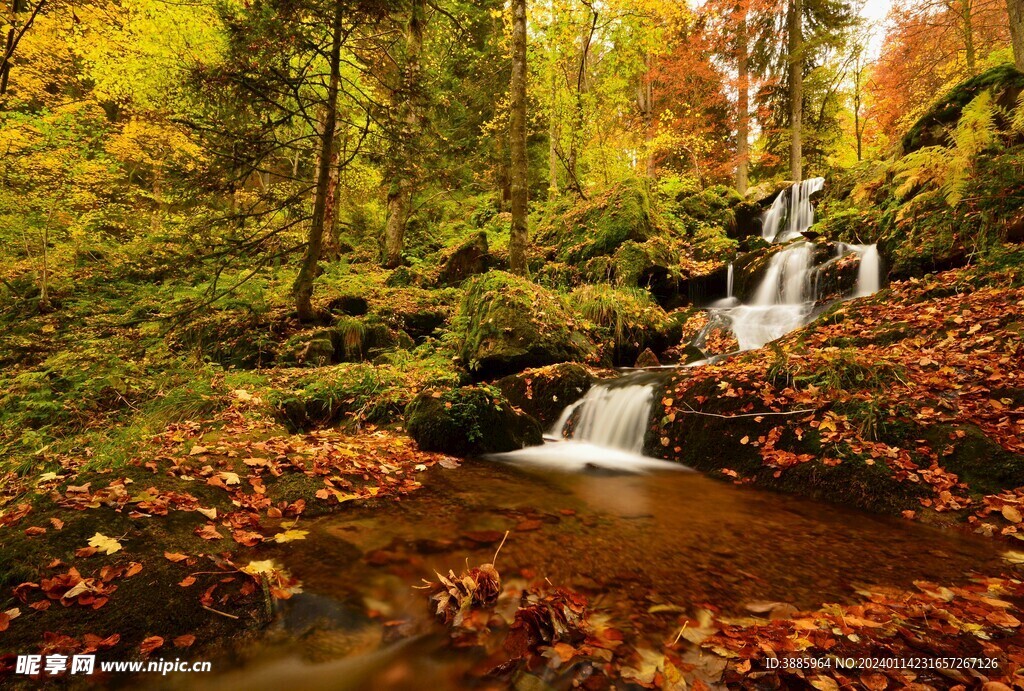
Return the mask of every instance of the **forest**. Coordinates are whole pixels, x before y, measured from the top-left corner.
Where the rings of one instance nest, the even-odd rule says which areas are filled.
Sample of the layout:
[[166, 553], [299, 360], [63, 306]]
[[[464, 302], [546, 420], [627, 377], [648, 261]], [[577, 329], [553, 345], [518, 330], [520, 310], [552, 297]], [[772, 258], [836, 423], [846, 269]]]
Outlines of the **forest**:
[[1024, 689], [1024, 471], [1024, 0], [7, 0], [0, 58], [0, 682], [5, 688], [332, 689]]

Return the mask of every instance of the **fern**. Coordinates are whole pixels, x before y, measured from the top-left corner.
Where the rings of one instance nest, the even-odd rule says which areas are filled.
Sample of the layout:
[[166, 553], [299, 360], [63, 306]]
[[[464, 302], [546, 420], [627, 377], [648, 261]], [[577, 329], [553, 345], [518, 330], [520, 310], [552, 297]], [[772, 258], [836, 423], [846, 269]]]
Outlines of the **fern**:
[[[895, 177], [898, 184], [895, 194], [900, 201], [905, 201], [926, 191], [939, 191], [948, 206], [955, 208], [963, 201], [963, 197], [974, 172], [976, 159], [983, 153], [997, 147], [999, 143], [996, 108], [991, 91], [985, 91], [973, 99], [963, 110], [957, 126], [950, 134], [950, 145], [925, 147], [909, 154], [896, 164]], [[1020, 125], [1024, 129], [1024, 116], [1019, 102], [1014, 117], [1014, 123], [1020, 118]]]

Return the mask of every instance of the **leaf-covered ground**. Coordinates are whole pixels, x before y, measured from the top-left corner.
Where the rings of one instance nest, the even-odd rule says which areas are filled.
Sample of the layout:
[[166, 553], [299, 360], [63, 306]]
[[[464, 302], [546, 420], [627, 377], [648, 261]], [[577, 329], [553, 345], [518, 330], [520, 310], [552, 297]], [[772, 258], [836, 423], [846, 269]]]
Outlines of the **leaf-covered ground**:
[[84, 459], [64, 457], [61, 470], [34, 477], [6, 476], [0, 522], [4, 547], [0, 569], [5, 588], [0, 615], [4, 670], [11, 671], [15, 653], [70, 654], [103, 651], [113, 659], [132, 659], [196, 645], [196, 651], [210, 650], [222, 636], [261, 625], [274, 616], [276, 601], [289, 598], [302, 587], [274, 558], [289, 542], [304, 540], [303, 519], [339, 509], [349, 502], [380, 503], [396, 500], [420, 487], [417, 475], [446, 457], [418, 451], [412, 441], [401, 434], [370, 429], [356, 436], [328, 430], [309, 434], [287, 434], [249, 391], [234, 390], [231, 403], [213, 418], [173, 424], [150, 441], [143, 456], [120, 468], [105, 470], [83, 469]]
[[661, 398], [663, 414], [654, 432], [658, 454], [704, 470], [716, 471], [736, 479], [805, 492], [870, 508], [930, 519], [951, 512], [966, 519], [979, 532], [1017, 535], [1024, 482], [1024, 359], [1024, 293], [1019, 266], [979, 278], [979, 270], [952, 271], [896, 284], [877, 295], [835, 305], [813, 324], [765, 348], [676, 374]]

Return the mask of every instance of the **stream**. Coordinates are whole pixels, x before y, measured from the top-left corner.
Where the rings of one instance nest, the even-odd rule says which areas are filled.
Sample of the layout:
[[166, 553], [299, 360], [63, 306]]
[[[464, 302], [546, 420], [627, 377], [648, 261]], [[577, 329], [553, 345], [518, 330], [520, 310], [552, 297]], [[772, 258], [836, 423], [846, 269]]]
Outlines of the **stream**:
[[[216, 664], [215, 669], [239, 668], [211, 680], [210, 689], [344, 688], [429, 689], [465, 688], [467, 673], [477, 672], [483, 655], [470, 649], [449, 650], [447, 629], [432, 623], [425, 592], [412, 587], [441, 573], [490, 562], [505, 530], [511, 532], [495, 563], [503, 579], [544, 578], [587, 595], [593, 605], [654, 649], [673, 637], [680, 612], [692, 615], [708, 603], [727, 615], [749, 615], [748, 607], [764, 609], [763, 603], [781, 603], [782, 607], [815, 608], [826, 602], [854, 603], [859, 587], [873, 585], [912, 587], [920, 579], [947, 584], [963, 582], [970, 571], [1000, 568], [998, 546], [965, 535], [789, 496], [729, 485], [691, 472], [657, 471], [627, 475], [598, 472], [571, 473], [471, 459], [458, 468], [429, 470], [423, 489], [400, 503], [355, 509], [305, 524], [309, 538], [270, 550], [268, 555], [286, 566], [303, 584], [303, 593], [281, 603], [281, 614], [264, 640]], [[411, 630], [421, 635], [402, 639]]]
[[[360, 507], [304, 524], [309, 539], [266, 550], [303, 583], [303, 592], [284, 602], [270, 631], [257, 642], [243, 642], [214, 667], [225, 672], [199, 688], [234, 689], [321, 688], [428, 689], [467, 688], [504, 688], [493, 681], [479, 681], [490, 666], [479, 649], [450, 647], [448, 631], [430, 616], [427, 594], [413, 587], [442, 573], [490, 562], [507, 530], [509, 535], [495, 562], [504, 583], [545, 579], [587, 595], [591, 606], [632, 637], [631, 644], [657, 649], [675, 634], [678, 618], [710, 607], [727, 617], [779, 609], [786, 612], [860, 600], [864, 586], [913, 587], [914, 582], [964, 583], [971, 571], [998, 570], [1002, 563], [997, 545], [950, 531], [712, 480], [678, 465], [642, 456], [651, 406], [664, 371], [636, 371], [596, 386], [563, 413], [545, 444], [486, 459], [470, 459], [457, 468], [436, 467], [424, 473], [422, 490], [401, 501]], [[773, 255], [759, 284], [744, 301], [732, 294], [731, 266], [727, 294], [708, 308], [711, 324], [727, 325], [737, 337], [740, 350], [756, 348], [806, 323], [820, 309], [817, 278], [823, 265], [855, 253], [861, 262], [846, 297], [869, 295], [882, 287], [880, 261], [875, 247], [837, 243], [835, 253], [823, 260], [814, 243], [799, 237], [814, 222], [810, 196], [822, 187], [820, 178], [799, 183], [779, 196], [764, 216], [764, 238], [787, 244]]]

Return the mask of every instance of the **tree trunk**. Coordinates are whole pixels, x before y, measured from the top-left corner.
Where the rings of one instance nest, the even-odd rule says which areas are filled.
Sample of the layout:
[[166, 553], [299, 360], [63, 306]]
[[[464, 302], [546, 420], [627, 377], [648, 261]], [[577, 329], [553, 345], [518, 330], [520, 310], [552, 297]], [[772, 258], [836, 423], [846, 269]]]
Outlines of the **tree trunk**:
[[337, 107], [340, 77], [340, 59], [342, 36], [342, 0], [336, 0], [333, 21], [329, 63], [330, 71], [324, 126], [321, 136], [315, 202], [306, 251], [292, 290], [298, 315], [301, 321], [312, 321], [316, 315], [311, 302], [314, 281], [318, 273], [326, 214], [330, 173], [337, 118]]
[[555, 112], [557, 92], [557, 76], [554, 68], [551, 68], [550, 91], [551, 104], [549, 112], [549, 198], [557, 195], [559, 191], [558, 176], [557, 131], [556, 112]]
[[1006, 1], [1009, 18], [1009, 25], [1013, 50], [1014, 62], [1017, 69], [1024, 72], [1024, 0], [1008, 0]]
[[510, 270], [522, 276], [527, 271], [526, 248], [528, 237], [527, 215], [528, 211], [528, 176], [526, 120], [527, 40], [527, 21], [526, 0], [512, 0], [513, 29], [512, 35], [511, 111], [510, 134], [511, 164], [511, 192], [512, 220], [509, 247]]
[[654, 142], [656, 134], [654, 120], [654, 92], [653, 57], [649, 50], [645, 55], [645, 70], [639, 90], [640, 109], [643, 117], [647, 152], [645, 164], [645, 176], [650, 179], [655, 178], [656, 166], [656, 153], [654, 149]]
[[744, 3], [737, 33], [737, 67], [738, 73], [737, 94], [737, 157], [736, 188], [740, 195], [745, 196], [748, 187], [749, 149], [749, 79], [747, 21], [747, 11]]
[[965, 53], [965, 57], [969, 74], [973, 76], [977, 73], [976, 56], [976, 51], [974, 43], [973, 16], [972, 0], [961, 0], [961, 7], [962, 25]]
[[24, 9], [22, 0], [12, 0], [10, 12], [10, 26], [6, 40], [3, 56], [4, 56], [2, 67], [0, 67], [0, 95], [6, 95], [8, 88], [11, 63], [11, 58], [14, 52], [17, 35], [17, 15]]
[[803, 73], [802, 0], [789, 0], [787, 23], [788, 27], [789, 96], [791, 140], [790, 153], [790, 168], [792, 181], [799, 182], [802, 178], [802, 145], [801, 134], [802, 119]]
[[328, 261], [336, 261], [341, 257], [337, 213], [340, 196], [339, 180], [340, 176], [339, 161], [339, 148], [335, 143], [333, 147], [327, 185], [324, 225], [326, 235], [321, 257]]
[[402, 131], [397, 133], [398, 141], [394, 149], [396, 159], [392, 163], [396, 172], [388, 196], [388, 208], [385, 232], [385, 267], [394, 269], [401, 264], [405, 233], [412, 206], [412, 198], [416, 185], [412, 162], [415, 147], [414, 143], [420, 128], [420, 115], [418, 104], [421, 87], [421, 58], [424, 26], [426, 17], [425, 0], [412, 0], [406, 40], [406, 53], [401, 86], [396, 95], [400, 100], [403, 113], [400, 119]]

